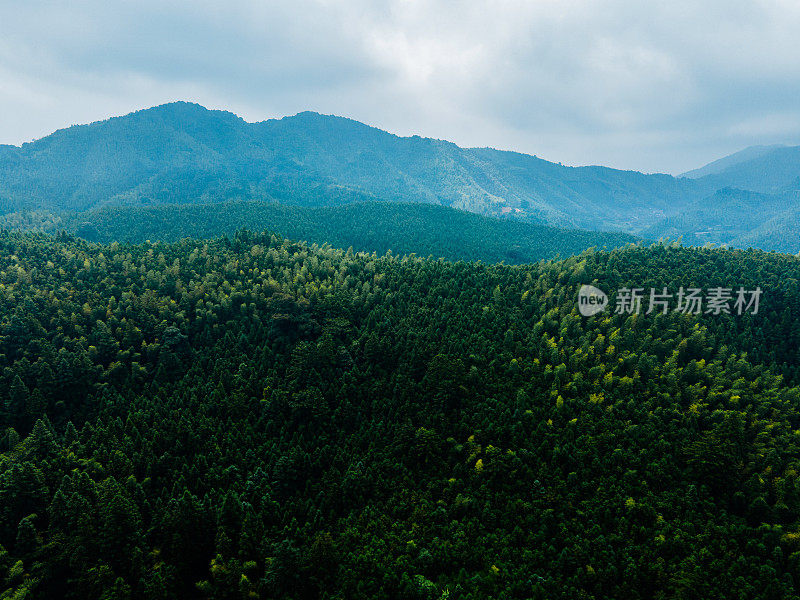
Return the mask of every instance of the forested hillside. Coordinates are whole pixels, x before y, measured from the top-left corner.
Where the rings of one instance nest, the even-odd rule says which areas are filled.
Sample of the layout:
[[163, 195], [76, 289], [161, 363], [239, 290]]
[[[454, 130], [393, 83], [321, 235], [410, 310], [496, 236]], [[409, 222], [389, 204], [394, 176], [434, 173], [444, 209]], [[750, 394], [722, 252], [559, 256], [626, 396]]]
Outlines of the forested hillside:
[[[4, 598], [417, 598], [422, 599], [537, 598], [789, 598], [800, 594], [800, 317], [800, 258], [758, 252], [633, 247], [524, 266], [489, 265], [354, 253], [244, 232], [214, 241], [99, 245], [67, 236], [0, 233], [0, 588]], [[575, 294], [585, 282], [609, 291], [624, 287], [762, 287], [758, 314], [578, 315]]]
[[[230, 112], [206, 109], [196, 104], [176, 102], [90, 124], [67, 128], [20, 147], [0, 145], [0, 219], [17, 221], [38, 213], [68, 216], [109, 208], [259, 202], [305, 208], [337, 208], [353, 203], [420, 203], [463, 210], [482, 215], [557, 227], [622, 232], [652, 239], [682, 237], [685, 243], [712, 243], [797, 253], [800, 230], [796, 225], [800, 184], [800, 147], [751, 147], [681, 176], [624, 171], [598, 166], [570, 167], [525, 154], [486, 148], [462, 148], [450, 142], [420, 137], [400, 137], [350, 119], [309, 112], [250, 124]], [[238, 227], [249, 226], [248, 214]]]
[[730, 188], [726, 188], [694, 204], [678, 215], [666, 218], [643, 231], [641, 236], [655, 240], [663, 238], [679, 239], [686, 245], [702, 245], [709, 242], [743, 248], [753, 247], [766, 250], [797, 254], [800, 250], [800, 223], [797, 216], [800, 211], [800, 190], [791, 191], [778, 194], [766, 194]]
[[34, 229], [52, 233], [63, 229], [95, 242], [111, 242], [176, 241], [184, 237], [213, 238], [245, 228], [255, 231], [269, 230], [290, 238], [367, 252], [409, 254], [454, 260], [476, 260], [514, 264], [534, 262], [544, 258], [577, 254], [590, 247], [613, 248], [636, 242], [638, 238], [625, 234], [555, 228], [506, 219], [496, 219], [440, 206], [419, 204], [359, 203], [327, 208], [308, 208], [253, 201], [217, 204], [139, 208], [132, 207], [108, 208], [60, 217], [47, 212], [17, 213], [0, 218], [0, 226], [22, 229]]
[[731, 187], [764, 193], [777, 193], [787, 190], [797, 190], [800, 183], [800, 146], [778, 146], [750, 148], [710, 164], [694, 172], [686, 173], [690, 177], [697, 178], [698, 182], [718, 188]]
[[303, 206], [333, 206], [355, 201], [375, 200], [431, 203], [488, 215], [509, 215], [525, 220], [565, 227], [636, 230], [716, 190], [703, 182], [600, 167], [568, 167], [525, 154], [487, 149], [461, 148], [450, 142], [419, 137], [400, 137], [349, 119], [308, 112], [252, 124], [226, 111], [214, 111], [180, 101], [100, 122], [67, 128], [20, 147], [0, 146], [0, 209], [10, 212], [21, 210], [81, 211], [108, 205], [144, 205], [245, 200], [267, 200]]
[[776, 151], [785, 150], [786, 146], [778, 144], [774, 145], [764, 145], [752, 146], [739, 151], [711, 162], [701, 167], [682, 174], [681, 176], [695, 179], [711, 175], [718, 175], [723, 173], [735, 171], [736, 168], [742, 165], [748, 165]]

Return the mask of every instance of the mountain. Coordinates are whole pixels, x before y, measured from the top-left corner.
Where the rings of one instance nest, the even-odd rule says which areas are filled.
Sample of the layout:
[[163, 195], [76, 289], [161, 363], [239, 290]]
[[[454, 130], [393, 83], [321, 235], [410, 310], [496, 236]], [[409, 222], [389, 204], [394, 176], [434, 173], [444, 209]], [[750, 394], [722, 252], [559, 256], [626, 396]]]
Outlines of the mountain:
[[794, 201], [792, 207], [773, 216], [748, 232], [743, 232], [733, 241], [731, 245], [742, 248], [750, 247], [768, 249], [795, 254], [800, 253], [800, 202], [798, 202], [798, 195], [794, 193]]
[[314, 208], [378, 202], [440, 205], [481, 215], [563, 228], [618, 231], [646, 237], [683, 236], [685, 243], [757, 244], [762, 248], [796, 252], [800, 231], [794, 227], [800, 181], [800, 147], [772, 146], [751, 147], [679, 177], [618, 170], [599, 166], [569, 167], [524, 154], [487, 148], [461, 148], [450, 142], [414, 136], [400, 137], [350, 119], [309, 112], [250, 124], [234, 114], [179, 101], [86, 125], [74, 126], [22, 146], [0, 146], [0, 212], [9, 221], [26, 221], [31, 213], [53, 212], [67, 219], [100, 208], [201, 204], [251, 201]]
[[485, 215], [506, 216], [559, 226], [636, 231], [714, 191], [706, 182], [597, 167], [568, 167], [528, 155], [485, 148], [464, 149], [449, 142], [418, 137], [402, 138], [349, 119], [309, 113], [251, 124], [228, 112], [212, 110], [181, 101], [90, 124], [71, 127], [20, 147], [3, 147], [0, 151], [0, 198], [6, 212], [37, 209], [81, 211], [108, 205], [142, 205], [233, 200], [270, 200], [306, 206], [333, 206], [355, 201], [376, 200], [440, 204]]
[[643, 230], [641, 236], [651, 239], [669, 238], [673, 239], [682, 238], [682, 242], [687, 245], [722, 244], [738, 247], [756, 247], [762, 249], [795, 254], [800, 252], [800, 229], [797, 217], [800, 207], [800, 192], [795, 191], [776, 194], [767, 194], [731, 188], [725, 188], [700, 201], [696, 202], [678, 215], [668, 217]]
[[755, 146], [716, 161], [684, 175], [710, 188], [718, 188], [714, 193], [690, 204], [638, 231], [640, 235], [654, 239], [664, 237], [681, 238], [684, 244], [702, 244], [708, 242], [739, 247], [754, 247], [782, 252], [796, 253], [800, 251], [800, 153], [800, 146]]
[[769, 146], [745, 150], [741, 156], [735, 154], [701, 169], [707, 169], [709, 173], [694, 180], [707, 187], [718, 189], [729, 187], [764, 193], [777, 193], [800, 189], [800, 146]]
[[777, 145], [764, 145], [752, 146], [714, 161], [702, 167], [682, 174], [681, 177], [685, 177], [695, 179], [708, 175], [716, 175], [726, 171], [749, 161], [757, 159], [772, 152], [777, 149], [785, 148], [785, 145], [775, 144]]

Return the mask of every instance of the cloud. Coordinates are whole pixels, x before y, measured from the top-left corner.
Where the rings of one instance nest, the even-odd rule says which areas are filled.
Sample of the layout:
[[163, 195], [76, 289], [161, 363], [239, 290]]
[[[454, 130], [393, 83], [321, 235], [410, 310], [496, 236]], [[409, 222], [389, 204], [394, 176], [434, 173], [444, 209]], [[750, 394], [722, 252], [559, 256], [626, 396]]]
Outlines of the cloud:
[[224, 2], [45, 2], [33, 0], [25, 3], [0, 3], [0, 142], [19, 143], [76, 122], [86, 122], [177, 99], [192, 100], [255, 120], [310, 110], [345, 115], [402, 134], [418, 134], [448, 139], [460, 144], [516, 149], [571, 164], [600, 164], [651, 171], [683, 171], [750, 144], [800, 141], [800, 46], [795, 41], [800, 22], [800, 4], [787, 0], [637, 2], [632, 0], [365, 1], [304, 0], [266, 3], [240, 0]]

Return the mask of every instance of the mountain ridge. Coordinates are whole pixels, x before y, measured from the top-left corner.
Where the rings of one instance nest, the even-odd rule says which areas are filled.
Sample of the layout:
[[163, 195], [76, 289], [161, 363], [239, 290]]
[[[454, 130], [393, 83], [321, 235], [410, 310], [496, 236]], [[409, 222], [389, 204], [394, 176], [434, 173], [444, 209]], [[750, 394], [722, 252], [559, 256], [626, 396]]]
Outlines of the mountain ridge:
[[757, 155], [724, 167], [721, 171], [703, 176], [695, 180], [719, 189], [729, 187], [764, 193], [777, 193], [794, 189], [800, 189], [800, 146], [776, 146]]
[[712, 161], [701, 167], [680, 174], [679, 177], [683, 177], [695, 179], [708, 175], [718, 174], [729, 168], [737, 165], [760, 157], [776, 149], [788, 147], [783, 144], [774, 144], [770, 145], [756, 145], [747, 147], [741, 150]]
[[[462, 148], [451, 142], [417, 136], [401, 137], [352, 119], [305, 111], [292, 116], [250, 123], [230, 112], [206, 109], [198, 104], [181, 102], [162, 105], [86, 125], [73, 126], [0, 154], [1, 194], [10, 198], [18, 208], [50, 208], [84, 210], [102, 205], [192, 202], [199, 197], [214, 200], [276, 200], [301, 204], [336, 204], [345, 201], [336, 194], [367, 199], [437, 203], [492, 216], [508, 215], [558, 226], [632, 229], [627, 211], [655, 206], [655, 215], [707, 191], [700, 185], [663, 175], [649, 175], [597, 166], [569, 167], [523, 153], [485, 148]], [[619, 201], [632, 205], [621, 211], [614, 205]]]
[[[400, 136], [350, 118], [307, 111], [284, 117], [250, 122], [231, 112], [180, 101], [139, 110], [128, 114], [58, 130], [38, 140], [17, 146], [0, 146], [0, 211], [4, 214], [35, 210], [79, 212], [105, 207], [244, 201], [275, 202], [307, 207], [338, 206], [354, 202], [380, 201], [435, 204], [493, 217], [508, 218], [564, 228], [615, 231], [648, 236], [661, 228], [690, 239], [691, 229], [674, 229], [680, 223], [696, 228], [699, 204], [717, 201], [717, 191], [734, 187], [745, 192], [781, 195], [800, 188], [800, 147], [780, 146], [752, 147], [704, 166], [685, 177], [620, 170], [599, 165], [568, 166], [516, 151], [482, 147], [463, 148], [449, 141], [417, 136]], [[769, 228], [769, 219], [755, 221], [750, 212], [764, 212], [728, 198], [716, 209], [728, 212], [710, 218], [752, 223], [753, 229]], [[773, 222], [791, 225], [795, 220], [789, 215]], [[786, 239], [800, 238], [800, 231], [789, 229]], [[723, 235], [710, 240], [715, 243], [732, 243]], [[756, 235], [775, 240], [770, 230]], [[740, 230], [738, 239], [754, 233]], [[701, 231], [714, 223], [699, 224]]]

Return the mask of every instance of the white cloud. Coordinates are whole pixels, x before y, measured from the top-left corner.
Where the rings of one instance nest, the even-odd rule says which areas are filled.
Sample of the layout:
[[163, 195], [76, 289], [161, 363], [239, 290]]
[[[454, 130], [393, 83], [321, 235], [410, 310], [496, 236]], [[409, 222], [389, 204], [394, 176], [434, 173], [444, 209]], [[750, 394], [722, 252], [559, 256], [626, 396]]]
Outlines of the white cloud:
[[647, 170], [682, 171], [752, 143], [800, 142], [800, 46], [795, 42], [800, 25], [800, 5], [790, 0], [637, 1], [631, 0], [391, 0], [386, 2], [315, 0], [267, 3], [241, 0], [225, 2], [104, 2], [88, 0], [68, 4], [31, 0], [25, 3], [0, 2], [0, 142], [19, 143], [76, 122], [85, 122], [176, 99], [190, 99], [212, 107], [231, 109], [251, 121], [310, 109], [348, 116], [403, 134], [415, 133], [452, 140], [462, 145], [488, 145], [519, 150], [572, 164], [602, 164]]

